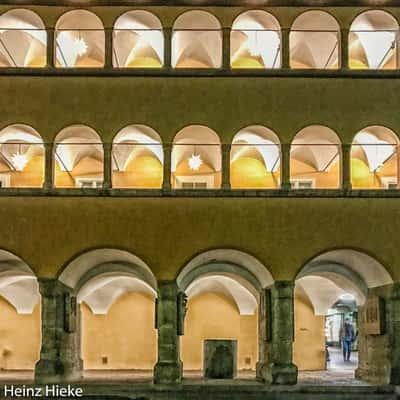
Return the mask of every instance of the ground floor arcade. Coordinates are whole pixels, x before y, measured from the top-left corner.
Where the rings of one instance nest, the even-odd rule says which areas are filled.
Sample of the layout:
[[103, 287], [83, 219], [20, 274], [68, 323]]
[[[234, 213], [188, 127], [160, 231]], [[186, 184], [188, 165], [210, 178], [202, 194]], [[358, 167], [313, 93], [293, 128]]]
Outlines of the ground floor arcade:
[[[26, 262], [6, 251], [1, 251], [0, 275], [1, 313], [7, 317], [0, 320], [2, 336], [0, 374], [4, 380], [34, 380], [38, 383], [56, 382], [129, 381], [165, 384], [211, 382], [216, 378], [234, 379], [245, 384], [323, 384], [339, 382], [343, 385], [399, 384], [400, 352], [400, 287], [380, 263], [365, 253], [348, 249], [331, 250], [315, 257], [302, 267], [294, 280], [275, 280], [267, 268], [254, 256], [232, 249], [212, 250], [195, 256], [182, 269], [174, 280], [157, 280], [152, 271], [140, 258], [126, 251], [106, 248], [88, 251], [72, 259], [57, 278], [36, 277]], [[357, 327], [357, 352], [353, 352], [353, 363], [345, 365], [340, 361], [340, 344], [334, 343], [327, 349], [327, 321], [340, 302], [350, 298], [354, 306], [354, 322]], [[371, 333], [371, 319], [375, 324]], [[226, 375], [231, 365], [232, 371]]]

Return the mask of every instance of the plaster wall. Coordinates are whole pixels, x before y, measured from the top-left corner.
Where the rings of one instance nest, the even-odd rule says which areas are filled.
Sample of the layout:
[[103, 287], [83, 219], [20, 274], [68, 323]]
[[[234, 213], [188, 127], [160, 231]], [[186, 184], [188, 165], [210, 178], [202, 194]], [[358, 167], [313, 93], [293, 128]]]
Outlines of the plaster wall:
[[188, 310], [185, 321], [185, 335], [181, 337], [181, 359], [186, 370], [203, 370], [203, 343], [205, 339], [233, 339], [238, 341], [238, 370], [255, 370], [255, 365], [258, 359], [258, 333], [257, 314], [249, 316], [240, 315], [236, 305], [231, 300], [224, 296], [216, 293], [203, 293], [190, 299], [188, 303]]
[[40, 304], [36, 305], [32, 314], [18, 314], [14, 307], [8, 303], [5, 299], [0, 296], [0, 370], [33, 370], [40, 356], [41, 338]]

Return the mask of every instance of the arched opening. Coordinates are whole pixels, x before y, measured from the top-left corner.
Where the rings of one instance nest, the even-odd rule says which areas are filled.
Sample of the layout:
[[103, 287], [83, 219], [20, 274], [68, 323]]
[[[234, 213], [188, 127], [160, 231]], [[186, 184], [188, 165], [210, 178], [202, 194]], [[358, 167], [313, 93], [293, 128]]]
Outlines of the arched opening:
[[103, 179], [103, 162], [104, 158], [103, 145], [100, 137], [92, 128], [82, 125], [74, 125], [63, 129], [56, 137], [54, 142], [55, 172], [55, 186], [61, 188], [97, 188], [102, 187]]
[[46, 57], [47, 35], [43, 22], [39, 16], [33, 11], [25, 9], [14, 9], [4, 13], [0, 17], [0, 67], [44, 67], [46, 64]]
[[113, 249], [98, 249], [83, 254], [72, 261], [60, 275], [59, 280], [74, 291], [77, 297], [78, 309], [78, 330], [80, 337], [80, 352], [83, 363], [83, 369], [82, 374], [85, 379], [102, 380], [106, 379], [151, 380], [153, 373], [153, 368], [157, 358], [157, 333], [155, 327], [155, 300], [157, 296], [157, 285], [153, 274], [144, 262], [135, 256], [125, 251]]
[[365, 128], [356, 134], [353, 140], [351, 154], [351, 179], [353, 188], [362, 189], [394, 189], [398, 188], [398, 148], [399, 142], [398, 138], [394, 132], [388, 128], [381, 126], [371, 126]]
[[118, 188], [161, 188], [163, 177], [163, 166], [164, 158], [162, 145], [160, 136], [151, 128], [144, 125], [130, 125], [121, 130], [115, 137], [113, 143], [112, 155], [113, 165], [113, 187]]
[[235, 20], [232, 26], [230, 41], [231, 68], [255, 68], [272, 69], [281, 67], [281, 30], [280, 25], [276, 18], [271, 14], [265, 11], [259, 10], [250, 10], [239, 15]]
[[293, 189], [332, 189], [340, 187], [341, 173], [340, 165], [341, 161], [341, 143], [339, 138], [335, 132], [328, 127], [317, 125], [313, 125], [305, 128], [298, 132], [291, 144], [290, 157], [290, 176], [291, 184]]
[[218, 189], [221, 185], [221, 146], [219, 137], [213, 130], [205, 126], [197, 125], [192, 125], [184, 128], [178, 132], [173, 141], [171, 172], [171, 183], [173, 188], [178, 189]]
[[326, 252], [316, 257], [307, 263], [296, 277], [295, 296], [295, 324], [294, 361], [300, 372], [299, 379], [301, 383], [316, 383], [324, 381], [334, 382], [338, 380], [345, 381], [352, 384], [356, 378], [365, 378], [358, 368], [369, 358], [369, 362], [386, 363], [381, 360], [371, 360], [365, 345], [368, 339], [365, 328], [366, 322], [364, 312], [364, 307], [369, 297], [376, 288], [383, 287], [392, 283], [392, 279], [384, 267], [374, 259], [364, 253], [349, 249], [340, 249]]
[[379, 10], [369, 10], [357, 16], [351, 25], [349, 36], [349, 66], [353, 69], [397, 69], [397, 40], [399, 29], [398, 21], [390, 14], [385, 11]]
[[217, 18], [208, 12], [197, 10], [186, 12], [178, 17], [173, 25], [172, 40], [172, 66], [175, 68], [220, 68], [222, 64], [222, 35], [221, 26]]
[[280, 153], [281, 151], [279, 138], [273, 131], [263, 126], [254, 125], [245, 128], [239, 131], [233, 139], [230, 157], [230, 170], [231, 187], [234, 189], [267, 189], [280, 187]]
[[134, 10], [125, 13], [119, 17], [115, 23], [113, 33], [113, 66], [120, 68], [158, 68], [162, 67], [164, 60], [164, 40], [162, 26], [158, 18], [153, 14], [147, 11], [141, 10]]
[[183, 364], [183, 372], [185, 377], [198, 378], [202, 377], [214, 379], [255, 378], [256, 364], [258, 360], [258, 306], [261, 289], [273, 282], [272, 277], [262, 264], [253, 257], [236, 250], [214, 250], [199, 255], [189, 262], [179, 275], [177, 279], [178, 287], [187, 297], [187, 311], [184, 324], [184, 333], [181, 337], [181, 357]]
[[42, 139], [38, 132], [30, 126], [19, 124], [14, 124], [0, 130], [0, 184], [1, 188], [14, 187], [42, 187], [44, 179], [44, 147]]
[[35, 365], [40, 358], [41, 338], [41, 316], [40, 296], [36, 277], [26, 263], [16, 256], [4, 250], [0, 250], [0, 330], [1, 334], [0, 351], [0, 380], [8, 381], [17, 380], [33, 380]]
[[63, 68], [88, 68], [103, 67], [105, 60], [105, 34], [103, 24], [99, 17], [93, 13], [82, 9], [67, 12], [61, 16], [57, 22], [55, 29], [55, 44], [56, 66]]
[[335, 18], [327, 12], [316, 10], [305, 12], [296, 18], [291, 28], [290, 35], [290, 67], [294, 69], [339, 69], [340, 35], [340, 28]]

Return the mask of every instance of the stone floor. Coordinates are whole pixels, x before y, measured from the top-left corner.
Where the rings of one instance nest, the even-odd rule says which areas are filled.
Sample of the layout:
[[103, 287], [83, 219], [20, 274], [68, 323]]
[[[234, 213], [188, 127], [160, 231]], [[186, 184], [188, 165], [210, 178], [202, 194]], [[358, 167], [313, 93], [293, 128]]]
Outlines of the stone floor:
[[[350, 362], [343, 362], [343, 358], [340, 349], [331, 349], [330, 350], [331, 361], [327, 365], [328, 369], [323, 371], [303, 371], [299, 373], [298, 383], [301, 385], [367, 386], [369, 384], [355, 379], [354, 374], [358, 362], [357, 357], [357, 353], [352, 353], [352, 358]], [[133, 382], [139, 384], [148, 384], [152, 382], [152, 371], [126, 370], [128, 371], [85, 371], [82, 382]], [[5, 382], [18, 382], [33, 382], [33, 372], [29, 371], [0, 371], [0, 381]], [[212, 380], [204, 380], [201, 371], [184, 371], [184, 383], [204, 385], [206, 384], [219, 385], [228, 381]], [[235, 384], [252, 385], [259, 385], [260, 383], [255, 380], [255, 371], [240, 371], [235, 381]]]

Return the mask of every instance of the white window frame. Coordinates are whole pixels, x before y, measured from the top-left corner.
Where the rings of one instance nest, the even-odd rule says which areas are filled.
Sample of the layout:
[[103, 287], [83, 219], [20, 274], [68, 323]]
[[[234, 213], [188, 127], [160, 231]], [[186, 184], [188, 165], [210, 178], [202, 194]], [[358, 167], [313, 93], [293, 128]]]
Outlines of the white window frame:
[[180, 189], [182, 189], [183, 183], [206, 183], [206, 189], [214, 188], [214, 176], [212, 175], [193, 175], [191, 176], [175, 176], [175, 188]]
[[381, 177], [382, 184], [385, 189], [389, 189], [389, 185], [394, 183], [396, 185], [396, 189], [398, 184], [397, 179], [397, 177], [395, 176], [387, 176], [385, 177]]
[[[291, 184], [291, 188], [297, 190], [302, 190], [315, 189], [316, 183], [316, 179], [314, 178], [296, 178], [290, 180]], [[302, 182], [312, 183], [310, 188], [300, 188], [299, 185]]]
[[[96, 176], [84, 176], [86, 177], [81, 176], [75, 178], [75, 187], [79, 188], [83, 188], [83, 183], [86, 182], [90, 181], [92, 182], [92, 186], [91, 188], [97, 189], [101, 187], [103, 182], [103, 178], [100, 178]], [[98, 186], [96, 185], [100, 183], [100, 185]]]
[[11, 187], [11, 178], [10, 174], [8, 174], [0, 173], [0, 176], [1, 188], [7, 188]]

